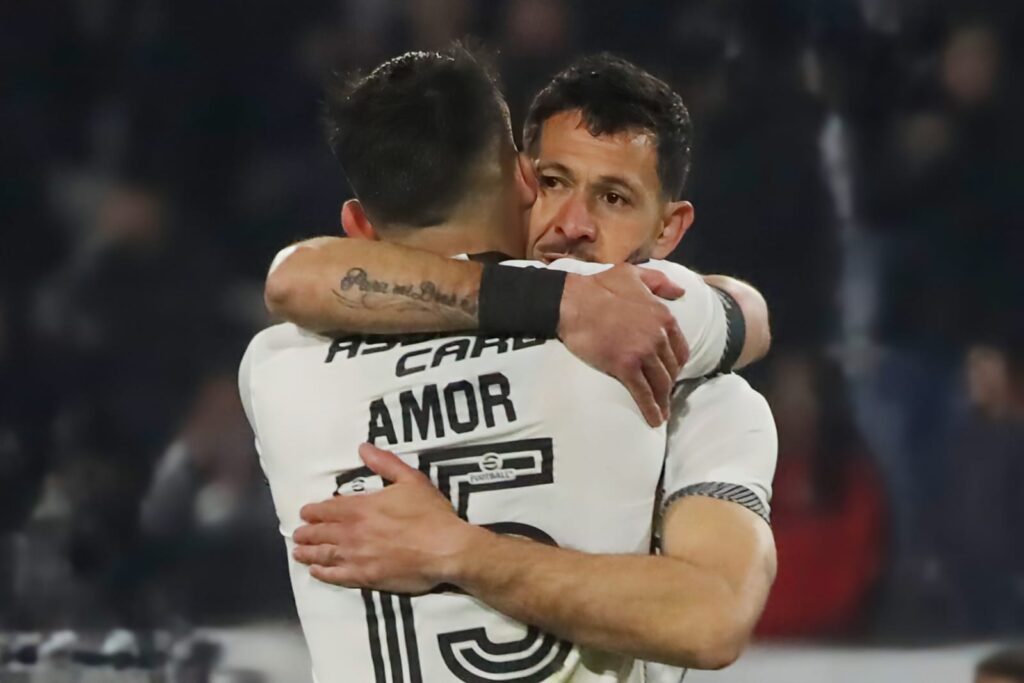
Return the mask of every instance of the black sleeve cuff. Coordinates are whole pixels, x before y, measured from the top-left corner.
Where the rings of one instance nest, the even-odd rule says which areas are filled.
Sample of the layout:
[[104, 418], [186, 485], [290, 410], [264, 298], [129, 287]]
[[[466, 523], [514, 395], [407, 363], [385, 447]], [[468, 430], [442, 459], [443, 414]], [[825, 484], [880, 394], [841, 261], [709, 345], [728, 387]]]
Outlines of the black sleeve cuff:
[[745, 343], [746, 333], [746, 325], [742, 310], [736, 300], [727, 292], [716, 287], [712, 287], [722, 301], [726, 316], [727, 335], [725, 348], [718, 367], [716, 368], [715, 373], [728, 372], [732, 370], [739, 358]]
[[521, 268], [485, 263], [482, 274], [479, 295], [479, 329], [481, 333], [526, 334], [542, 337], [555, 337], [558, 329], [561, 301], [567, 272], [536, 268]]

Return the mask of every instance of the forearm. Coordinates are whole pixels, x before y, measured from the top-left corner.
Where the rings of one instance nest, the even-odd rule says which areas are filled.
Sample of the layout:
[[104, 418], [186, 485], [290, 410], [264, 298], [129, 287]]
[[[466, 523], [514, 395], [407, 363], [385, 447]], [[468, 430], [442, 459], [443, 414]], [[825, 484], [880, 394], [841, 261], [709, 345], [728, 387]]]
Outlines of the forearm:
[[379, 333], [454, 331], [477, 329], [478, 307], [482, 266], [475, 262], [455, 260], [390, 243], [338, 238], [315, 238], [295, 245], [278, 255], [266, 281], [265, 299], [269, 312], [310, 330], [321, 333], [340, 331]]
[[741, 647], [729, 617], [734, 596], [728, 584], [714, 573], [677, 558], [630, 555], [591, 555], [503, 536], [475, 528], [471, 539], [445, 578], [508, 616], [579, 644], [643, 659], [694, 668], [719, 668], [733, 662]]
[[703, 278], [708, 284], [728, 293], [736, 302], [742, 311], [746, 330], [744, 344], [734, 367], [739, 369], [758, 361], [766, 355], [771, 345], [771, 335], [768, 309], [766, 301], [758, 290], [752, 286], [735, 278], [722, 275], [707, 275]]

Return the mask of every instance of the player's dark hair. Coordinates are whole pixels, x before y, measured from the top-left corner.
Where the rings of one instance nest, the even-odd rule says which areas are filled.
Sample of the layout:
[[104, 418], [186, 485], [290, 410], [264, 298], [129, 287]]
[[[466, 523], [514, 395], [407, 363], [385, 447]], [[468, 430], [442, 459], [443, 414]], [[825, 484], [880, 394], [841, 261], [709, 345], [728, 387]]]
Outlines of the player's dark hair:
[[580, 110], [587, 129], [593, 135], [606, 135], [632, 130], [643, 130], [654, 134], [657, 140], [658, 172], [664, 195], [673, 200], [681, 196], [690, 169], [692, 129], [689, 114], [680, 95], [662, 80], [624, 59], [605, 53], [583, 57], [559, 73], [536, 95], [529, 109], [524, 126], [523, 138], [526, 149], [535, 153], [544, 122], [552, 116], [565, 111]]
[[328, 85], [325, 116], [329, 143], [355, 193], [375, 221], [421, 227], [443, 223], [471, 187], [477, 164], [498, 150], [502, 137], [509, 138], [506, 106], [490, 61], [479, 52], [459, 43], [441, 52], [409, 52], [383, 63], [368, 74], [352, 74]]
[[1024, 647], [1014, 647], [997, 651], [983, 659], [976, 667], [976, 674], [997, 677], [1003, 677], [1018, 681], [1024, 681]]

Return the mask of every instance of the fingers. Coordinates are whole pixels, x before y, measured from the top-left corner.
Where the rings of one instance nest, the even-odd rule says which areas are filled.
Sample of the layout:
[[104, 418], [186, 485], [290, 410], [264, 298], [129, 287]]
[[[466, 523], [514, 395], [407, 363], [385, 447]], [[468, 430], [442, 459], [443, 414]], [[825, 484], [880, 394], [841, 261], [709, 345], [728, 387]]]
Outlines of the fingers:
[[653, 427], [659, 426], [663, 420], [663, 415], [652, 388], [645, 376], [642, 365], [637, 365], [635, 370], [617, 378], [626, 386], [648, 424]]
[[323, 524], [347, 522], [361, 509], [366, 509], [370, 499], [383, 495], [384, 491], [375, 491], [357, 496], [336, 496], [330, 499], [315, 503], [307, 504], [300, 509], [300, 518], [308, 524]]
[[299, 527], [293, 534], [293, 539], [297, 544], [308, 545], [330, 544], [337, 545], [345, 545], [346, 532], [351, 528], [351, 524], [331, 523], [316, 523]]
[[375, 473], [379, 475], [384, 479], [391, 482], [399, 482], [414, 478], [418, 478], [420, 474], [419, 470], [411, 467], [390, 451], [386, 451], [368, 443], [365, 443], [359, 446], [358, 452], [364, 463]]
[[674, 300], [682, 297], [685, 293], [685, 289], [674, 282], [660, 271], [648, 268], [638, 268], [636, 269], [640, 279], [654, 295], [665, 299]]
[[300, 545], [295, 547], [292, 554], [295, 560], [306, 565], [339, 566], [345, 561], [340, 547], [329, 544], [321, 544], [319, 545]]
[[304, 521], [310, 524], [339, 521], [345, 514], [348, 501], [344, 498], [339, 496], [329, 500], [308, 504], [304, 506], [300, 509], [300, 518]]
[[676, 360], [678, 367], [673, 377], [678, 379], [680, 373], [685, 366], [689, 359], [690, 351], [688, 343], [679, 326], [674, 317], [669, 325], [664, 326], [668, 342], [673, 356]]
[[659, 357], [655, 357], [644, 361], [643, 370], [645, 378], [659, 409], [659, 425], [666, 419], [669, 413], [669, 403], [672, 389], [674, 385], [674, 377], [667, 369]]
[[658, 342], [657, 349], [658, 358], [661, 363], [673, 381], [677, 378], [682, 367], [673, 349], [667, 332], [662, 339]]
[[330, 566], [312, 565], [309, 570], [311, 575], [316, 579], [323, 582], [350, 588], [358, 588], [363, 586], [356, 579], [356, 574], [355, 569], [347, 565], [335, 566]]

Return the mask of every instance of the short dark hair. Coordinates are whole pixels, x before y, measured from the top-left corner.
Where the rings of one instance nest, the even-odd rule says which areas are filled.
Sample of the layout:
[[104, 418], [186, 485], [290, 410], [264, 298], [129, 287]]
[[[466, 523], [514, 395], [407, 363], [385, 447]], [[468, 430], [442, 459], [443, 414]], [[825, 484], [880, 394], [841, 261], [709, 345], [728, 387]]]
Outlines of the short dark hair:
[[1018, 646], [997, 651], [984, 658], [977, 666], [975, 675], [984, 675], [1009, 678], [1015, 680], [1024, 681], [1024, 647]]
[[565, 111], [579, 110], [591, 135], [605, 135], [631, 130], [644, 130], [653, 133], [657, 139], [658, 173], [664, 194], [674, 200], [681, 196], [690, 169], [692, 128], [689, 114], [680, 95], [663, 81], [625, 59], [606, 53], [581, 58], [556, 75], [534, 98], [525, 120], [523, 138], [526, 149], [535, 152], [544, 122], [552, 116]]
[[511, 143], [505, 102], [489, 59], [480, 51], [457, 42], [442, 52], [409, 52], [383, 63], [367, 75], [357, 74], [337, 79], [328, 86], [325, 115], [329, 143], [354, 192], [375, 220], [424, 228], [444, 222], [472, 186], [476, 165], [496, 149], [503, 135]]

